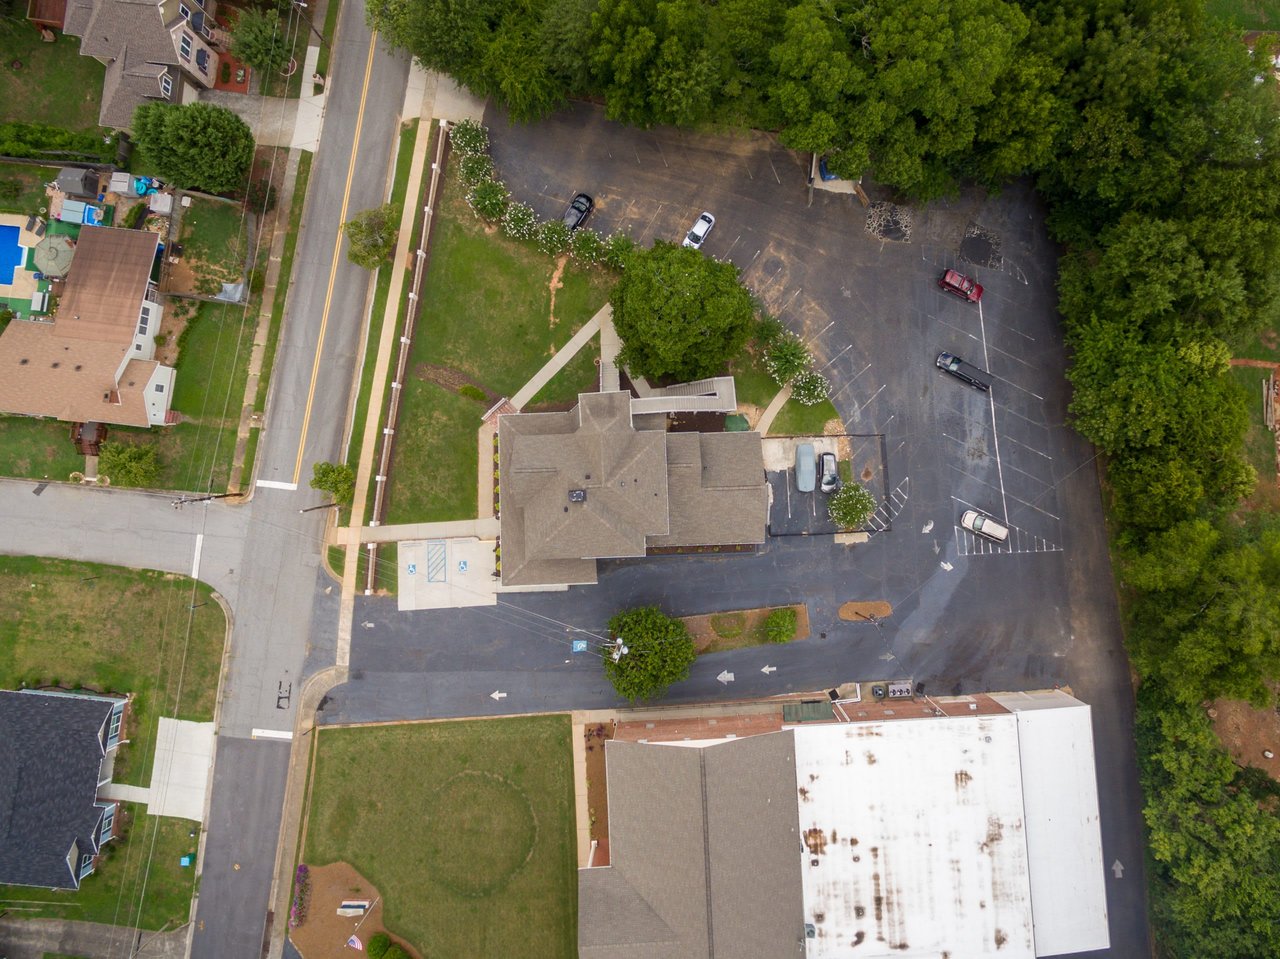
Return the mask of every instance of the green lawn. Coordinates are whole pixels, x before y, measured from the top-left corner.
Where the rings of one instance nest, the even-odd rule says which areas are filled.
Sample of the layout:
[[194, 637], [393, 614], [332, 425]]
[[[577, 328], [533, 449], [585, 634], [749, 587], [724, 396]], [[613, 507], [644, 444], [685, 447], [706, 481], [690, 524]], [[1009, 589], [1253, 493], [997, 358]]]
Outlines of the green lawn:
[[16, 182], [20, 191], [17, 197], [11, 198], [0, 196], [0, 212], [6, 212], [30, 215], [38, 215], [42, 207], [47, 208], [48, 198], [45, 192], [45, 183], [57, 178], [58, 168], [28, 164], [0, 164], [0, 184]]
[[224, 282], [236, 282], [244, 276], [247, 240], [242, 207], [238, 204], [196, 197], [182, 213], [180, 241], [184, 248], [183, 256], [196, 274], [195, 289], [179, 291], [216, 295]]
[[52, 420], [15, 416], [0, 416], [0, 475], [18, 477], [64, 481], [75, 471], [83, 471], [86, 459], [77, 453], [71, 441], [69, 424]]
[[[466, 206], [455, 176], [449, 173], [438, 205], [420, 318], [405, 379], [402, 414], [397, 430], [387, 522], [415, 522], [475, 517], [477, 457], [476, 431], [490, 402], [467, 398], [428, 379], [441, 369], [478, 385], [493, 397], [512, 396], [606, 301], [614, 278], [602, 269], [584, 269], [571, 261], [565, 266], [552, 308], [551, 282], [556, 263], [528, 244], [511, 241], [484, 228]], [[555, 386], [562, 395], [577, 390], [576, 384], [565, 381]]]
[[[13, 19], [0, 20], [0, 64], [4, 64], [4, 95], [0, 99], [0, 122], [22, 121], [48, 124], [75, 130], [90, 130], [98, 127], [98, 118], [105, 67], [94, 58], [79, 56], [80, 38], [59, 34], [54, 43], [44, 43], [34, 26], [20, 18], [26, 10], [25, 5], [15, 6]], [[13, 70], [12, 63], [21, 61], [21, 69]]]
[[[346, 463], [356, 470], [365, 430], [379, 343], [384, 329], [387, 296], [394, 271], [404, 266], [388, 264], [378, 269], [362, 366], [360, 386], [355, 405], [346, 455]], [[416, 119], [403, 125], [400, 132], [391, 199], [393, 205], [402, 206], [405, 200], [410, 165], [418, 124]], [[372, 511], [374, 482], [371, 476], [367, 499], [365, 522], [369, 519]], [[403, 299], [396, 318], [397, 327], [403, 323], [405, 304]], [[388, 382], [395, 373], [390, 368], [387, 374]], [[415, 217], [415, 225], [421, 222], [421, 212]], [[396, 362], [392, 353], [392, 365]], [[384, 389], [384, 401], [387, 394]]]
[[[322, 31], [325, 41], [319, 44], [320, 48], [315, 71], [323, 77], [327, 77], [329, 68], [330, 52], [336, 30], [336, 26], [341, 5], [341, 0], [329, 0], [326, 6], [326, 11]], [[322, 92], [323, 87], [313, 84], [312, 93]], [[314, 34], [308, 43], [315, 43]]]
[[1272, 511], [1280, 509], [1280, 490], [1277, 486], [1276, 455], [1276, 436], [1265, 426], [1262, 409], [1262, 383], [1266, 378], [1269, 371], [1259, 368], [1235, 367], [1230, 370], [1230, 376], [1246, 394], [1249, 423], [1245, 436], [1244, 452], [1248, 461], [1257, 472], [1257, 482], [1253, 493], [1245, 503], [1248, 508]]
[[597, 336], [585, 347], [535, 395], [526, 408], [531, 411], [543, 404], [561, 404], [575, 402], [580, 393], [596, 391], [599, 380], [599, 340]]
[[17, 886], [0, 886], [0, 912], [11, 918], [55, 918], [132, 926], [147, 930], [174, 929], [188, 921], [195, 884], [195, 868], [179, 866], [180, 856], [197, 851], [198, 836], [189, 835], [198, 825], [187, 820], [148, 816], [143, 805], [123, 803], [117, 820], [127, 832], [103, 846], [103, 856], [93, 874], [83, 880], [78, 891], [58, 891]]
[[346, 729], [320, 728], [305, 847], [305, 861], [317, 865], [346, 860], [381, 892], [387, 929], [431, 957], [482, 957], [535, 956], [539, 959], [569, 959], [576, 956], [577, 886], [570, 724], [566, 715], [525, 719], [465, 721]]
[[778, 392], [780, 388], [751, 353], [744, 356], [730, 364], [730, 371], [735, 379], [735, 392], [740, 403], [747, 403], [764, 409]]
[[160, 714], [193, 721], [212, 721], [227, 620], [207, 585], [177, 575], [60, 560], [0, 556], [0, 688], [51, 685], [135, 694], [126, 732], [131, 744], [119, 750], [114, 780], [143, 786], [149, 782], [151, 753]]
[[826, 421], [840, 417], [833, 404], [826, 400], [813, 406], [804, 406], [792, 398], [782, 407], [769, 430], [769, 435], [789, 436], [794, 435], [821, 435]]
[[1209, 13], [1245, 30], [1280, 30], [1280, 0], [1208, 0], [1205, 7]]

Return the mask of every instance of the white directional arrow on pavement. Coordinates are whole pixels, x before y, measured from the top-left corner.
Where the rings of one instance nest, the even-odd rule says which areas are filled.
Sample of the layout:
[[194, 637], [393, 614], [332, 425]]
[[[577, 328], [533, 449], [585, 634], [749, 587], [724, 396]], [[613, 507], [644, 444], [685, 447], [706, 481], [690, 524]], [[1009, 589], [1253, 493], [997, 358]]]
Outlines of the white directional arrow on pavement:
[[734, 674], [726, 670], [720, 673], [716, 678], [723, 684], [727, 684], [734, 681]]
[[490, 697], [496, 701], [500, 701], [506, 697], [507, 693], [495, 690], [494, 692], [490, 694]]
[[1124, 870], [1123, 864], [1117, 859], [1114, 862], [1111, 868], [1116, 879], [1122, 878]]
[[932, 529], [935, 523], [931, 520], [927, 521], [922, 529], [922, 534], [928, 534]]
[[767, 665], [762, 667], [761, 672], [767, 675], [776, 671], [777, 667]]
[[940, 562], [940, 567], [946, 571], [950, 571], [954, 568], [952, 564], [946, 561]]

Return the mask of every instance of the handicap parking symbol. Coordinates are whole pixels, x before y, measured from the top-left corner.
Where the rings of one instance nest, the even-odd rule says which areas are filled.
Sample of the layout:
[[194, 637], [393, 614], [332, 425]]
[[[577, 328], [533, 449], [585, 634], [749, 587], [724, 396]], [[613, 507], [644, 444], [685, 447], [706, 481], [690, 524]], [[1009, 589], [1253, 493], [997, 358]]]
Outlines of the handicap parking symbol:
[[407, 567], [407, 571], [408, 575], [415, 575], [417, 567], [415, 563], [409, 563]]
[[588, 647], [588, 641], [584, 640], [572, 640], [572, 653], [582, 653], [587, 651]]
[[458, 573], [466, 573], [468, 569], [468, 560], [460, 560], [457, 565]]

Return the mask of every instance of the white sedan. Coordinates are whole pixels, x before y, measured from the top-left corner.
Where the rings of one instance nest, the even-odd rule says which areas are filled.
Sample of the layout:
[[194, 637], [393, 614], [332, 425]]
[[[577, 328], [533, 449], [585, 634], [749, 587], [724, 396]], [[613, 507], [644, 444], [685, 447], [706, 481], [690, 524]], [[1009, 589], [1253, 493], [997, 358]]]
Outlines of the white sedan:
[[715, 218], [710, 212], [703, 212], [699, 217], [684, 239], [682, 245], [690, 248], [699, 249], [715, 223]]

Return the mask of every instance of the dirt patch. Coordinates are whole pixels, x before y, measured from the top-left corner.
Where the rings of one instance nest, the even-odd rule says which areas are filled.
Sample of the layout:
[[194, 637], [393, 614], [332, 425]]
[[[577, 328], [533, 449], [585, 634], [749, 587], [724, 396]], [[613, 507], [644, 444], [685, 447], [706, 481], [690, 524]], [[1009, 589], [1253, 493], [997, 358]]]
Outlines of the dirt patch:
[[[310, 895], [307, 917], [301, 925], [289, 931], [289, 937], [304, 959], [347, 959], [360, 953], [346, 945], [350, 935], [356, 934], [366, 947], [372, 935], [384, 930], [382, 923], [382, 904], [378, 891], [348, 863], [337, 863], [324, 866], [310, 866]], [[371, 900], [374, 904], [364, 917], [342, 917], [335, 913], [341, 901], [354, 899]], [[409, 944], [391, 935], [417, 959], [421, 958]]]
[[754, 431], [764, 411], [764, 409], [755, 405], [739, 401], [736, 411], [746, 417], [749, 427]]
[[1260, 334], [1260, 341], [1267, 349], [1274, 350], [1280, 350], [1280, 333], [1272, 329], [1265, 329]]
[[[1218, 700], [1213, 702], [1208, 712], [1220, 741], [1238, 764], [1259, 768], [1275, 780], [1280, 781], [1280, 712], [1275, 707], [1258, 709], [1243, 701], [1231, 700]], [[1265, 756], [1266, 751], [1272, 752], [1272, 759]]]
[[887, 618], [892, 615], [892, 607], [889, 603], [882, 601], [872, 601], [868, 602], [849, 602], [842, 604], [839, 610], [840, 619], [848, 621], [874, 621]]
[[419, 379], [436, 384], [449, 391], [463, 395], [462, 388], [467, 386], [484, 394], [485, 402], [491, 405], [501, 398], [460, 371], [453, 368], [434, 364], [422, 363], [414, 367], [414, 373]]
[[173, 298], [167, 298], [157, 339], [155, 358], [162, 365], [175, 366], [177, 361], [179, 338], [186, 327], [189, 319], [198, 310], [196, 301]]
[[694, 641], [698, 654], [716, 652], [770, 643], [764, 631], [763, 624], [769, 613], [778, 608], [790, 608], [797, 612], [796, 632], [792, 642], [807, 638], [810, 634], [810, 624], [806, 604], [777, 607], [765, 607], [685, 617], [681, 617]]
[[585, 744], [585, 773], [587, 781], [587, 799], [591, 837], [597, 844], [592, 862], [593, 866], [604, 866], [610, 864], [606, 768], [605, 761], [605, 742], [612, 737], [612, 726], [604, 724], [588, 724], [582, 728]]
[[556, 266], [549, 283], [550, 302], [549, 319], [549, 327], [554, 328], [558, 322], [554, 314], [556, 291], [563, 286], [562, 277], [568, 261], [568, 255], [562, 255], [557, 259]]

